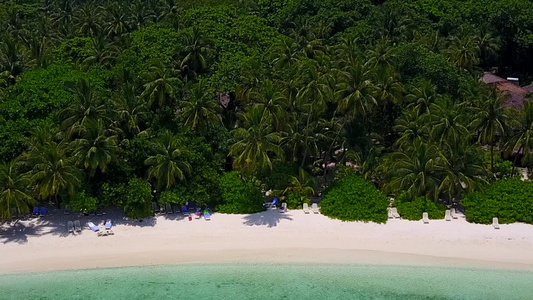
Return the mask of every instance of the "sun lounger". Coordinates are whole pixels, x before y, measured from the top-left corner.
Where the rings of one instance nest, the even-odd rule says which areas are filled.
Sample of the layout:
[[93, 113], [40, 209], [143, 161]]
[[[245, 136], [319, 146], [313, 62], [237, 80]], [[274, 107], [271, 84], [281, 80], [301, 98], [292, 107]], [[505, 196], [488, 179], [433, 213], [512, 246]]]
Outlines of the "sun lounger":
[[159, 212], [159, 207], [156, 202], [152, 202], [152, 209], [155, 213]]
[[311, 207], [311, 211], [312, 210], [314, 214], [318, 214], [319, 212], [319, 208], [317, 203], [312, 203]]
[[278, 212], [282, 213], [285, 213], [287, 210], [287, 202], [286, 204], [285, 202], [281, 204], [280, 211]]
[[183, 207], [182, 205], [181, 212], [182, 214], [186, 216], [189, 216], [189, 212], [187, 208], [188, 207], [184, 205]]
[[393, 217], [394, 218], [395, 218], [399, 219], [400, 217], [399, 213], [398, 212], [396, 207], [392, 207], [391, 209], [391, 213]]
[[163, 204], [159, 204], [159, 210], [160, 214], [166, 214], [166, 206]]
[[169, 202], [167, 205], [166, 203], [166, 210], [167, 214], [171, 214], [173, 213], [172, 206]]
[[451, 210], [446, 210], [445, 213], [445, 220], [447, 221], [451, 221]]
[[112, 226], [112, 222], [109, 218], [108, 220], [106, 220], [105, 224], [105, 228], [106, 230], [110, 230]]
[[69, 215], [71, 211], [70, 206], [66, 205], [64, 209], [64, 213], [65, 215]]
[[46, 216], [47, 214], [47, 209], [45, 207], [41, 207], [40, 211], [40, 215], [42, 216]]
[[390, 208], [387, 208], [388, 216], [389, 219], [393, 219], [394, 217], [392, 213], [392, 208], [388, 207]]
[[34, 207], [33, 210], [33, 216], [38, 216], [39, 214], [39, 208], [38, 207]]
[[92, 231], [95, 232], [99, 231], [98, 225], [97, 227], [94, 223], [91, 222], [88, 222], [87, 224]]
[[451, 208], [451, 217], [454, 219], [458, 219], [458, 214], [456, 208]]
[[424, 224], [429, 224], [429, 220], [428, 213], [426, 212], [424, 212], [422, 218]]
[[308, 203], [303, 203], [303, 211], [305, 214], [309, 214], [310, 212], [309, 206]]
[[82, 230], [81, 225], [79, 220], [75, 220], [74, 223], [74, 227], [76, 232], [81, 232]]
[[208, 210], [205, 210], [203, 214], [204, 215], [204, 219], [208, 221], [209, 219], [210, 221], [210, 214]]
[[492, 226], [496, 229], [500, 229], [499, 222], [497, 217], [494, 217], [493, 220]]
[[200, 208], [197, 208], [196, 210], [195, 217], [196, 219], [200, 219], [201, 217], [201, 215], [202, 213]]
[[74, 226], [72, 221], [68, 221], [67, 224], [68, 233], [74, 233]]

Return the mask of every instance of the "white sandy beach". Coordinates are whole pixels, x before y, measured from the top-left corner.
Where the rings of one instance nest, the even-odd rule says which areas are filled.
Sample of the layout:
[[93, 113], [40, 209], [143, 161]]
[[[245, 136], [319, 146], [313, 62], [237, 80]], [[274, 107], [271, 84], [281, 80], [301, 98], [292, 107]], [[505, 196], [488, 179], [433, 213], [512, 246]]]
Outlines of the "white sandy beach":
[[210, 221], [194, 219], [189, 221], [179, 214], [156, 217], [141, 223], [124, 220], [116, 214], [80, 218], [84, 224], [90, 220], [102, 226], [103, 219], [113, 218], [113, 236], [99, 237], [85, 225], [81, 234], [66, 235], [66, 221], [78, 219], [76, 215], [62, 215], [58, 210], [50, 216], [20, 222], [13, 227], [5, 223], [0, 229], [0, 273], [25, 272], [72, 269], [184, 263], [224, 263], [228, 262], [279, 263], [289, 262], [302, 263], [410, 264], [522, 269], [533, 270], [533, 226], [525, 224], [501, 225], [501, 230], [495, 230], [492, 226], [471, 224], [460, 218], [447, 222], [443, 220], [433, 221], [426, 225], [420, 221], [390, 220], [385, 224], [354, 222], [344, 222], [330, 219], [320, 214], [305, 214], [299, 209], [282, 214], [275, 210], [251, 215], [236, 215], [214, 214]]

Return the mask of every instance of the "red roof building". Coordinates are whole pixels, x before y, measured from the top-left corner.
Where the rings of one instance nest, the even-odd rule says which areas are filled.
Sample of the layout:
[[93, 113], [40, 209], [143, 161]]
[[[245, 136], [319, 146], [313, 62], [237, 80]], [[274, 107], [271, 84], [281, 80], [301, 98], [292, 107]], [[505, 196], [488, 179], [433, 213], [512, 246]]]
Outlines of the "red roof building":
[[533, 85], [522, 87], [509, 81], [494, 74], [489, 72], [485, 72], [480, 80], [489, 85], [494, 85], [504, 96], [506, 100], [504, 104], [506, 107], [510, 107], [520, 109], [524, 109], [524, 99], [526, 95], [533, 92]]

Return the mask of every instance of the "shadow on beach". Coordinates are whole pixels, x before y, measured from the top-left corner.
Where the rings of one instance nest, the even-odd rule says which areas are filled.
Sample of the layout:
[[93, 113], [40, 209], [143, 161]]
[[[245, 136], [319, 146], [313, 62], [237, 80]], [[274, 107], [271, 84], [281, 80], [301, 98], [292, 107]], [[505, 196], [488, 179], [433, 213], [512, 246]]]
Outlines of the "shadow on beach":
[[[47, 235], [51, 234], [60, 237], [67, 237], [72, 234], [68, 234], [67, 225], [68, 221], [80, 220], [82, 231], [74, 235], [94, 233], [87, 227], [87, 222], [91, 222], [103, 229], [106, 220], [110, 219], [114, 225], [121, 225], [141, 227], [152, 227], [156, 225], [157, 221], [155, 217], [144, 218], [141, 223], [139, 220], [132, 220], [125, 217], [123, 211], [119, 209], [107, 209], [105, 214], [99, 215], [92, 214], [87, 215], [76, 213], [64, 214], [64, 209], [59, 209], [49, 208], [48, 213], [46, 216], [24, 218], [19, 220], [13, 224], [8, 222], [0, 226], [0, 243], [17, 243], [24, 244], [28, 242], [28, 238]], [[171, 218], [179, 218], [179, 216], [174, 217], [167, 215]]]
[[262, 212], [248, 215], [243, 218], [244, 220], [243, 224], [249, 226], [260, 226], [275, 227], [283, 220], [292, 220], [290, 214], [286, 213], [280, 213], [277, 209], [273, 209]]

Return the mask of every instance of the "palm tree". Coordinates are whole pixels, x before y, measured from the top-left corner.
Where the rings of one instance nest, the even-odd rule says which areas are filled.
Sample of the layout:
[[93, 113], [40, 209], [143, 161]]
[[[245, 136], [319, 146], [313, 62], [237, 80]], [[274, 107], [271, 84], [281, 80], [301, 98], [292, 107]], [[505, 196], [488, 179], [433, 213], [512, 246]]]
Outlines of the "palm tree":
[[78, 164], [89, 171], [90, 177], [93, 177], [98, 169], [103, 173], [105, 173], [114, 156], [117, 145], [117, 136], [114, 131], [105, 128], [104, 123], [101, 119], [88, 122], [80, 128], [80, 137], [72, 142], [73, 155], [77, 161]]
[[243, 172], [253, 172], [259, 167], [266, 169], [272, 169], [272, 158], [283, 158], [284, 153], [282, 149], [279, 145], [281, 138], [280, 134], [272, 131], [272, 127], [271, 122], [263, 110], [256, 106], [252, 106], [246, 112], [238, 114], [243, 125], [231, 131], [232, 134], [236, 141], [230, 148], [229, 155], [236, 157], [233, 163], [234, 168], [239, 169]]
[[430, 81], [424, 80], [417, 85], [413, 87], [411, 93], [406, 96], [406, 100], [409, 102], [408, 107], [412, 107], [416, 109], [419, 116], [425, 113], [431, 114], [430, 107], [442, 96], [437, 93], [436, 88]]
[[183, 52], [185, 56], [181, 64], [182, 69], [186, 65], [197, 74], [201, 73], [205, 69], [207, 68], [206, 56], [210, 51], [209, 45], [207, 41], [203, 38], [200, 31], [198, 27], [194, 27], [192, 31], [185, 34], [184, 41], [184, 45]]
[[291, 67], [299, 62], [299, 54], [296, 43], [295, 44], [294, 40], [288, 37], [286, 37], [281, 40], [281, 43], [277, 46], [277, 50], [273, 52], [275, 55], [272, 61], [273, 66], [278, 70], [290, 69]]
[[149, 112], [146, 106], [146, 102], [136, 95], [136, 89], [134, 84], [126, 83], [122, 88], [122, 93], [115, 98], [114, 107], [119, 117], [120, 121], [123, 126], [123, 130], [130, 139], [140, 133], [140, 124], [147, 119]]
[[476, 41], [475, 35], [473, 36], [469, 27], [461, 25], [459, 29], [459, 34], [452, 37], [451, 41], [451, 45], [446, 51], [450, 57], [451, 61], [460, 69], [470, 70], [479, 63], [479, 57], [480, 49], [479, 45]]
[[127, 8], [116, 2], [111, 2], [105, 7], [106, 19], [108, 20], [106, 24], [106, 32], [108, 37], [114, 38], [120, 36], [125, 33], [129, 32], [131, 29], [131, 21], [128, 17]]
[[291, 192], [295, 192], [304, 197], [308, 199], [314, 195], [315, 195], [315, 189], [314, 191], [315, 182], [314, 178], [308, 173], [304, 170], [300, 168], [297, 177], [291, 175], [289, 179], [290, 184], [283, 192], [283, 196]]
[[220, 114], [222, 110], [220, 105], [214, 98], [214, 92], [209, 89], [206, 79], [201, 79], [195, 84], [189, 84], [189, 88], [187, 90], [185, 99], [179, 103], [180, 117], [184, 125], [193, 129], [202, 131], [207, 130], [211, 123], [221, 123], [221, 118]]
[[518, 123], [521, 125], [516, 129], [515, 134], [509, 141], [510, 148], [514, 154], [515, 158], [513, 164], [513, 173], [516, 166], [516, 160], [521, 152], [523, 156], [523, 162], [527, 164], [528, 168], [530, 168], [533, 157], [531, 153], [533, 150], [533, 101], [529, 100], [524, 102], [524, 110], [515, 114], [518, 116]]
[[62, 127], [67, 133], [69, 137], [76, 133], [80, 128], [90, 122], [94, 122], [99, 119], [107, 119], [108, 114], [108, 110], [106, 106], [98, 97], [93, 85], [85, 78], [80, 78], [75, 87], [70, 91], [75, 95], [74, 100], [69, 106], [60, 112], [60, 115], [63, 120]]
[[5, 73], [5, 76], [7, 79], [8, 84], [13, 85], [19, 77], [23, 71], [25, 66], [23, 59], [21, 46], [19, 42], [14, 38], [9, 35], [5, 34], [0, 44], [0, 73]]
[[75, 157], [69, 157], [67, 153], [67, 148], [65, 142], [57, 143], [52, 142], [46, 144], [42, 152], [38, 153], [33, 152], [30, 158], [34, 165], [31, 174], [31, 181], [36, 191], [43, 200], [53, 196], [59, 207], [58, 194], [65, 190], [72, 194], [75, 188], [79, 186], [81, 182], [81, 172], [75, 165]]
[[411, 146], [403, 150], [389, 154], [386, 158], [384, 163], [385, 171], [385, 177], [387, 181], [383, 188], [388, 192], [396, 193], [402, 191], [406, 191], [413, 200], [420, 196], [424, 196], [434, 200], [438, 199], [440, 184], [446, 161], [440, 152], [438, 147], [425, 143], [420, 139], [416, 139]]
[[417, 108], [407, 108], [403, 113], [396, 121], [395, 125], [393, 127], [394, 131], [401, 135], [395, 143], [396, 147], [403, 148], [406, 146], [410, 146], [415, 140], [420, 139], [426, 140], [430, 129], [428, 128], [427, 115], [419, 116]]
[[77, 33], [85, 36], [94, 36], [100, 34], [102, 30], [101, 21], [100, 22], [101, 12], [100, 7], [98, 7], [92, 3], [90, 4], [86, 4], [81, 6], [76, 9], [73, 18], [73, 20], [77, 28], [78, 28]]
[[473, 108], [475, 119], [470, 123], [470, 127], [474, 129], [478, 134], [478, 142], [490, 145], [491, 165], [491, 172], [494, 173], [494, 148], [497, 142], [497, 138], [500, 137], [500, 141], [507, 133], [511, 123], [511, 119], [503, 105], [503, 99], [499, 92], [495, 88], [491, 88], [484, 98], [477, 102], [477, 107]]
[[268, 114], [267, 118], [271, 120], [275, 131], [279, 131], [281, 130], [286, 113], [287, 109], [286, 100], [278, 89], [271, 80], [266, 80], [262, 86], [260, 92], [254, 94], [255, 102], [259, 108], [263, 109], [264, 113]]
[[168, 189], [175, 185], [177, 180], [183, 180], [185, 177], [185, 173], [191, 173], [191, 166], [186, 160], [188, 153], [180, 144], [180, 140], [170, 132], [166, 130], [155, 142], [153, 148], [156, 153], [145, 160], [145, 164], [149, 166], [148, 173], [148, 180], [155, 178], [157, 179], [157, 185], [159, 189]]
[[177, 73], [174, 69], [166, 67], [161, 60], [155, 60], [145, 73], [141, 73], [145, 83], [144, 85], [145, 89], [141, 95], [141, 97], [148, 99], [148, 104], [151, 108], [155, 103], [160, 107], [164, 106], [168, 102], [175, 97], [177, 87], [181, 86], [181, 80], [177, 77]]
[[433, 139], [440, 144], [446, 143], [457, 144], [461, 140], [465, 139], [465, 137], [469, 137], [469, 132], [467, 128], [467, 116], [464, 112], [466, 107], [463, 103], [454, 104], [450, 97], [444, 97], [431, 107], [434, 112], [432, 115], [433, 121], [431, 122], [432, 126], [431, 134]]
[[340, 111], [344, 111], [349, 118], [349, 120], [354, 120], [358, 117], [364, 117], [378, 104], [374, 97], [375, 91], [375, 87], [369, 78], [370, 72], [367, 68], [360, 64], [348, 67], [346, 71], [340, 73], [340, 81], [337, 85], [337, 91], [335, 94], [338, 100], [338, 107]]
[[29, 214], [29, 205], [35, 205], [36, 201], [32, 198], [29, 188], [28, 190], [29, 179], [26, 175], [19, 173], [18, 167], [19, 165], [15, 159], [7, 163], [0, 163], [0, 219], [7, 219], [11, 218], [13, 212], [19, 215]]

